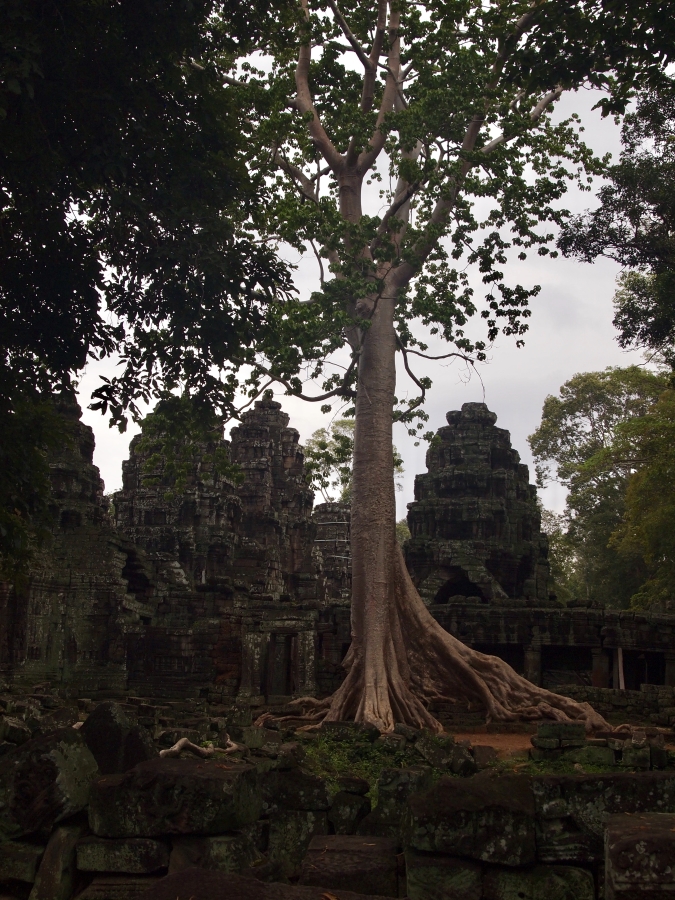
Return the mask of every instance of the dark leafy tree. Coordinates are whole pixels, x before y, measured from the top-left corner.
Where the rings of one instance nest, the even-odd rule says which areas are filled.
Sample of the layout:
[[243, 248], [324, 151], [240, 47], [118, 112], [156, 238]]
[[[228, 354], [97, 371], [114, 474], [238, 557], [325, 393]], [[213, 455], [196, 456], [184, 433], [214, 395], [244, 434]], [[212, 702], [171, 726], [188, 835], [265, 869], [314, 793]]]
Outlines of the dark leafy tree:
[[671, 363], [675, 362], [675, 81], [665, 80], [638, 95], [635, 111], [625, 117], [622, 130], [623, 149], [618, 163], [607, 170], [608, 183], [599, 190], [600, 206], [590, 214], [572, 219], [562, 231], [559, 244], [564, 253], [589, 261], [602, 255], [615, 260], [625, 267], [615, 298], [616, 313], [614, 322], [619, 331], [619, 344], [624, 347], [636, 346], [662, 352]]
[[647, 577], [647, 569], [643, 555], [634, 543], [630, 553], [627, 543], [621, 554], [612, 538], [626, 513], [626, 492], [632, 476], [640, 464], [637, 454], [616, 453], [621, 428], [644, 421], [668, 384], [668, 376], [636, 366], [575, 375], [560, 388], [560, 396], [546, 397], [539, 427], [529, 439], [536, 465], [538, 483], [542, 486], [554, 479], [568, 488], [565, 514], [556, 521], [548, 517], [548, 530], [551, 538], [554, 573], [564, 599], [578, 598], [586, 602], [599, 602], [611, 607], [627, 607]]
[[[276, 36], [283, 34], [283, 4], [258, 0], [244, 6], [235, 0], [164, 3], [157, 0], [0, 0], [0, 422], [4, 453], [32, 460], [19, 477], [9, 479], [10, 465], [0, 485], [0, 557], [11, 567], [31, 542], [31, 524], [48, 480], [40, 435], [51, 430], [49, 408], [40, 398], [66, 385], [91, 356], [122, 353], [127, 391], [113, 398], [113, 411], [121, 422], [122, 408], [181, 381], [200, 392], [217, 384], [207, 373], [260, 331], [264, 304], [289, 285], [285, 271], [271, 248], [261, 243], [244, 225], [261, 192], [246, 170], [242, 115], [223, 74], [233, 56], [265, 43], [270, 17], [276, 22]], [[161, 377], [147, 369], [149, 357], [161, 367]], [[8, 447], [9, 436], [29, 443]], [[110, 394], [102, 385], [103, 406]]]

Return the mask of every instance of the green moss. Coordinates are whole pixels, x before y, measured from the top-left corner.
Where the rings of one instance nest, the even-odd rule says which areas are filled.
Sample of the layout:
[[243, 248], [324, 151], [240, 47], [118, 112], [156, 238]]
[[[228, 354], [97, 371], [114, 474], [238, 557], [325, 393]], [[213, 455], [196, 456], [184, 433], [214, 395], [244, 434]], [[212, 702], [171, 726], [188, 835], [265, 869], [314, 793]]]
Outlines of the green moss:
[[[370, 785], [369, 797], [374, 808], [377, 803], [377, 783], [383, 768], [403, 768], [427, 764], [411, 745], [405, 745], [399, 749], [376, 743], [357, 741], [334, 740], [327, 736], [321, 735], [305, 745], [306, 755], [303, 766], [318, 775], [326, 779], [331, 789], [337, 790], [340, 777], [345, 776], [359, 777], [365, 779]], [[448, 772], [437, 772], [439, 776]]]

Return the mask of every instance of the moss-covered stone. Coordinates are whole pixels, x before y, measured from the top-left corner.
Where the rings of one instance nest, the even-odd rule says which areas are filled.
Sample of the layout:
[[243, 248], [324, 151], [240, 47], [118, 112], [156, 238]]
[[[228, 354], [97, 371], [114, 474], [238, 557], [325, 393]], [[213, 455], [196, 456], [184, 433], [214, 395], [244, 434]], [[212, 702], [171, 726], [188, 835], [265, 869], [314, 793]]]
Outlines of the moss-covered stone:
[[580, 868], [557, 866], [538, 866], [529, 870], [518, 872], [502, 870], [487, 870], [484, 875], [483, 888], [483, 900], [595, 900], [595, 887], [593, 874], [589, 871]]
[[411, 900], [482, 900], [482, 871], [480, 865], [444, 855], [434, 854], [424, 854], [408, 849], [405, 854], [407, 887], [407, 897]]
[[90, 836], [80, 839], [77, 848], [77, 868], [81, 871], [103, 873], [152, 874], [169, 866], [169, 849], [166, 843], [146, 838], [108, 839]]
[[170, 873], [181, 871], [194, 866], [228, 872], [239, 872], [251, 866], [261, 858], [249, 835], [242, 833], [204, 837], [200, 836], [173, 838], [169, 869]]
[[441, 778], [428, 792], [411, 796], [408, 803], [409, 808], [404, 820], [403, 836], [406, 847], [420, 851], [441, 852], [497, 864], [512, 866], [527, 865], [535, 861], [535, 838], [534, 801], [529, 777], [515, 775], [504, 775], [493, 777], [486, 771], [470, 779]]
[[261, 798], [257, 774], [253, 766], [221, 763], [213, 760], [179, 759], [162, 758], [143, 763], [123, 775], [106, 776], [97, 780], [92, 787], [89, 815], [90, 827], [96, 835], [104, 837], [152, 837], [167, 834], [214, 834], [237, 830], [255, 821], [261, 812]]
[[312, 837], [319, 834], [326, 834], [328, 830], [327, 813], [320, 811], [280, 810], [270, 817], [270, 826], [268, 844], [268, 859], [280, 863], [282, 876], [287, 877], [298, 873]]

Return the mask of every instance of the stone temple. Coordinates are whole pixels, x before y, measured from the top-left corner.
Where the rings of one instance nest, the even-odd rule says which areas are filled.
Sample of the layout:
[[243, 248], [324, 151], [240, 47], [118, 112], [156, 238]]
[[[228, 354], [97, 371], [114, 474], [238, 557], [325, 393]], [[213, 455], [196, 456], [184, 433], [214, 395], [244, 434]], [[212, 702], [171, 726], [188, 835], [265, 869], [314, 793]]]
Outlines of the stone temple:
[[[54, 522], [51, 540], [39, 554], [26, 584], [0, 584], [0, 678], [13, 687], [31, 690], [47, 683], [69, 696], [99, 699], [127, 694], [254, 706], [287, 702], [292, 696], [330, 694], [345, 676], [341, 664], [350, 643], [350, 510], [340, 503], [314, 505], [298, 435], [278, 402], [265, 398], [244, 414], [227, 443], [217, 434], [194, 455], [180, 490], [161, 459], [151, 458], [135, 437], [123, 469], [123, 489], [108, 499], [93, 459], [94, 440], [74, 401], [60, 400], [66, 438], [61, 452], [51, 462]], [[483, 404], [468, 404], [449, 414], [427, 453], [427, 472], [417, 476], [408, 515], [411, 537], [403, 550], [412, 577], [435, 619], [469, 646], [500, 656], [534, 682], [601, 705], [623, 685], [627, 694], [643, 685], [675, 685], [675, 617], [559, 604], [549, 590], [547, 537], [541, 532], [536, 492], [506, 430], [496, 427], [496, 416]], [[213, 449], [225, 448], [244, 478], [238, 485], [213, 467]], [[461, 718], [462, 710], [438, 709], [439, 717]]]

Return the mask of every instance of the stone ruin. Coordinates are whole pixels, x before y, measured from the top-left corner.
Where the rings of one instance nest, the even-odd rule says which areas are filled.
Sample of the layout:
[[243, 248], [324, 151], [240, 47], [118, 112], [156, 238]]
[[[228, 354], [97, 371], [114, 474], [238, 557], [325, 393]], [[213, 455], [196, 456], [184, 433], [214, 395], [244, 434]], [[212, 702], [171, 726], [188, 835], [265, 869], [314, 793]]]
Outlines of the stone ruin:
[[[51, 463], [54, 521], [52, 540], [37, 557], [28, 585], [0, 587], [0, 676], [20, 690], [49, 682], [71, 696], [103, 699], [133, 693], [158, 698], [199, 698], [215, 703], [282, 704], [295, 695], [333, 693], [345, 675], [341, 663], [351, 641], [349, 508], [339, 503], [316, 505], [305, 477], [302, 447], [279, 403], [265, 398], [245, 413], [227, 443], [217, 434], [195, 454], [180, 491], [163, 464], [135, 437], [123, 469], [123, 488], [109, 502], [93, 460], [93, 434], [80, 420], [76, 403], [60, 400], [69, 438]], [[484, 404], [467, 404], [449, 414], [427, 454], [428, 473], [418, 475], [408, 517], [411, 536], [405, 547], [406, 564], [431, 613], [450, 632], [477, 649], [500, 656], [530, 680], [593, 703], [606, 713], [627, 706], [669, 724], [643, 687], [675, 684], [675, 617], [596, 608], [562, 607], [548, 591], [547, 537], [541, 532], [535, 490], [508, 436]], [[239, 485], [213, 468], [213, 450], [224, 447], [243, 475]], [[458, 722], [468, 711], [449, 706], [436, 711], [443, 721]], [[621, 667], [626, 690], [619, 691]]]
[[[253, 726], [256, 714], [300, 694], [327, 695], [339, 685], [350, 638], [350, 515], [342, 503], [313, 506], [297, 435], [277, 402], [263, 399], [247, 412], [227, 445], [216, 435], [196, 453], [180, 491], [165, 466], [133, 439], [121, 489], [109, 503], [93, 459], [93, 437], [74, 402], [60, 401], [69, 438], [51, 463], [54, 523], [51, 543], [41, 551], [27, 584], [0, 589], [0, 885], [1, 900], [210, 900], [221, 895], [253, 900], [357, 900], [378, 895], [423, 900], [619, 900], [673, 893], [673, 833], [675, 820], [675, 617], [559, 606], [548, 592], [547, 542], [540, 530], [535, 493], [506, 433], [483, 404], [468, 404], [449, 416], [427, 456], [428, 473], [417, 477], [405, 560], [431, 612], [445, 628], [474, 647], [502, 656], [530, 678], [592, 703], [611, 721], [641, 721], [640, 729], [586, 738], [578, 724], [543, 723], [532, 736], [529, 760], [535, 774], [504, 772], [481, 712], [435, 707], [448, 732], [481, 725], [471, 744], [448, 733], [437, 737], [400, 724], [392, 735], [351, 723], [324, 723], [318, 736], [271, 722]], [[225, 446], [244, 476], [240, 485], [214, 469], [212, 449]], [[628, 690], [615, 688], [620, 663]], [[335, 760], [347, 760], [347, 770], [330, 770]]]
[[495, 426], [497, 416], [482, 403], [465, 403], [461, 410], [447, 413], [448, 425], [439, 429], [426, 457], [428, 472], [415, 477], [415, 502], [409, 505], [408, 522], [412, 538], [406, 543], [406, 562], [417, 589], [428, 604], [443, 604], [470, 601], [495, 605], [520, 601], [532, 606], [547, 605], [549, 572], [547, 538], [542, 532], [535, 487], [529, 483], [529, 471], [511, 445], [509, 432]]

